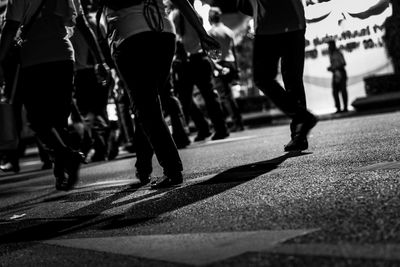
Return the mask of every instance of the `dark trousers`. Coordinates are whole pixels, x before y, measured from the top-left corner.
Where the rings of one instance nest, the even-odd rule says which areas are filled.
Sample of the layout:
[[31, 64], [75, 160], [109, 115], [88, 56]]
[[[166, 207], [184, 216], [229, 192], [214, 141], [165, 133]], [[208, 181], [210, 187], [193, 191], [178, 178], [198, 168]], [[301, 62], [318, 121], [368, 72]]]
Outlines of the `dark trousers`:
[[152, 170], [152, 158], [154, 151], [161, 166], [163, 167], [165, 176], [182, 171], [182, 163], [177, 149], [163, 116], [162, 110], [159, 97], [159, 90], [162, 90], [169, 76], [171, 65], [175, 50], [175, 36], [170, 33], [144, 32], [130, 37], [123, 42], [118, 48], [115, 55], [116, 64], [122, 77], [126, 84], [135, 112], [135, 120], [137, 128], [135, 132], [137, 158], [136, 165], [136, 171], [146, 174], [150, 174]]
[[185, 118], [180, 100], [175, 96], [172, 85], [172, 80], [168, 79], [160, 93], [160, 98], [162, 106], [166, 114], [170, 116], [172, 131], [172, 135], [177, 146], [180, 147], [183, 145], [187, 145], [190, 141], [189, 136], [189, 130]]
[[221, 99], [221, 103], [223, 107], [232, 118], [233, 122], [236, 127], [243, 127], [242, 116], [237, 103], [233, 95], [232, 88], [232, 83], [238, 79], [237, 74], [237, 70], [234, 62], [220, 61], [218, 64], [231, 70], [225, 75], [221, 75], [215, 78], [215, 83], [219, 94]]
[[69, 150], [69, 136], [67, 131], [68, 119], [71, 109], [73, 86], [73, 61], [61, 61], [57, 62], [45, 63], [21, 69], [21, 98], [27, 112], [27, 118], [30, 126], [35, 132], [40, 141], [49, 149], [57, 153], [62, 153]]
[[103, 118], [107, 118], [106, 110], [107, 108], [109, 92], [109, 86], [105, 86], [98, 82], [95, 72], [94, 68], [88, 68], [86, 69], [76, 70], [74, 80], [75, 92], [74, 97], [75, 97], [77, 106], [82, 115], [84, 116], [89, 113], [102, 116]]
[[92, 144], [91, 145], [95, 151], [95, 153], [92, 160], [101, 160], [107, 158], [107, 141], [109, 134], [108, 116], [106, 111], [108, 102], [109, 90], [109, 86], [105, 86], [98, 82], [94, 67], [84, 69], [76, 70], [74, 79], [75, 91], [74, 97], [75, 97], [77, 107], [80, 113], [83, 117], [86, 125], [88, 129]]
[[343, 110], [347, 110], [348, 103], [347, 84], [347, 75], [345, 70], [341, 70], [341, 77], [337, 82], [333, 77], [332, 88], [332, 92], [335, 104], [337, 111], [341, 111], [340, 95], [341, 96], [343, 105]]
[[193, 121], [198, 131], [204, 133], [209, 131], [208, 126], [203, 114], [193, 101], [193, 91], [195, 84], [197, 87], [205, 102], [207, 112], [216, 132], [226, 132], [227, 128], [224, 116], [218, 94], [213, 90], [212, 79], [212, 64], [204, 53], [199, 53], [190, 55], [187, 62], [182, 63], [181, 69], [179, 95], [186, 118], [190, 117]]
[[[253, 60], [254, 76], [254, 80], [257, 87], [266, 95], [271, 99], [273, 103], [287, 115], [295, 121], [301, 120], [310, 115], [306, 108], [306, 101], [303, 80], [304, 61], [305, 49], [305, 43], [304, 30], [272, 35], [256, 35], [254, 42]], [[285, 89], [278, 83], [276, 79], [278, 72], [278, 68], [279, 60], [281, 60], [281, 69]]]
[[128, 94], [124, 91], [122, 91], [120, 96], [119, 96], [115, 98], [115, 102], [117, 103], [117, 108], [118, 120], [119, 126], [123, 133], [124, 141], [124, 143], [130, 146], [135, 144], [136, 143], [134, 139], [134, 130], [135, 128], [134, 123], [132, 117], [130, 100]]

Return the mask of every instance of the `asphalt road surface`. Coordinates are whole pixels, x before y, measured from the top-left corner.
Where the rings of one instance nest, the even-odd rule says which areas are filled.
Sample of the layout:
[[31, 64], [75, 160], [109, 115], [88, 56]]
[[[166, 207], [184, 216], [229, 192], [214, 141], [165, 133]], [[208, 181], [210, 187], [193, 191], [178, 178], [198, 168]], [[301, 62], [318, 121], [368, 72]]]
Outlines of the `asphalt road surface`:
[[[0, 174], [0, 266], [400, 266], [400, 112], [320, 121], [309, 137], [310, 149], [301, 153], [283, 153], [283, 145], [289, 141], [289, 125], [269, 126], [231, 134], [228, 140], [197, 142], [180, 151], [185, 168], [183, 185], [166, 190], [152, 190], [148, 186], [140, 187], [134, 176], [134, 154], [123, 154], [116, 160], [85, 165], [81, 171], [81, 179], [76, 189], [69, 192], [59, 192], [54, 189], [54, 181], [50, 171], [40, 171], [40, 163], [36, 157], [24, 158], [22, 172], [16, 175]], [[154, 158], [154, 177], [162, 176], [162, 172]]]

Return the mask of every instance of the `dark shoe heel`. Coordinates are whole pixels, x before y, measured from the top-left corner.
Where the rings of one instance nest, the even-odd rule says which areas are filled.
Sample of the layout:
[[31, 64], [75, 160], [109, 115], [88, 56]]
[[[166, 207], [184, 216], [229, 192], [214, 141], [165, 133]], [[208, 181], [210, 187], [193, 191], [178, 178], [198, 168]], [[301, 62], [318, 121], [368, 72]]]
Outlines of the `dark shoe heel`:
[[163, 176], [160, 180], [155, 181], [151, 183], [151, 188], [153, 189], [157, 189], [166, 188], [178, 185], [182, 183], [183, 183], [183, 177], [181, 173], [178, 173], [174, 175]]
[[85, 159], [83, 153], [74, 151], [70, 151], [63, 154], [56, 156], [54, 163], [54, 168], [53, 172], [56, 179], [56, 189], [65, 191], [70, 190], [78, 183], [79, 178], [79, 174], [80, 164], [85, 163]]
[[65, 175], [64, 165], [60, 159], [56, 158], [54, 162], [53, 174], [54, 174], [56, 180], [55, 182], [55, 186], [56, 190], [64, 191], [68, 190], [68, 181], [66, 176]]
[[66, 163], [66, 172], [68, 175], [68, 185], [71, 189], [78, 183], [79, 177], [79, 170], [82, 163], [85, 163], [85, 158], [83, 154], [84, 153], [73, 151], [69, 156], [69, 161], [67, 158], [68, 163]]
[[138, 173], [137, 171], [136, 176], [136, 178], [139, 180], [141, 185], [145, 185], [149, 183], [150, 181], [150, 174]]
[[19, 173], [20, 169], [20, 167], [18, 163], [14, 164], [10, 163], [12, 162], [8, 162], [2, 165], [0, 165], [0, 169], [4, 172], [10, 172]]

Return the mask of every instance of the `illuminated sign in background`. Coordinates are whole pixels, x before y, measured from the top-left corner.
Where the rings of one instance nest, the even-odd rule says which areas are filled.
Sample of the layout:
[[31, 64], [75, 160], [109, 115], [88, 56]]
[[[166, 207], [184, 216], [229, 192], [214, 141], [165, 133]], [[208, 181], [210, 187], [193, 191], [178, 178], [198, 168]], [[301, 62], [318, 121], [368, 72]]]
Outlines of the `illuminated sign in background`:
[[[383, 24], [386, 18], [392, 14], [392, 10], [389, 0], [304, 0], [307, 23], [306, 37], [307, 41], [304, 77], [308, 107], [317, 114], [330, 113], [336, 111], [334, 104], [331, 87], [332, 73], [326, 70], [330, 63], [327, 53], [327, 41], [335, 38], [337, 46], [342, 50], [347, 63], [349, 106], [351, 110], [351, 104], [356, 98], [365, 96], [364, 77], [394, 72], [383, 45], [382, 37], [384, 33]], [[195, 9], [202, 15], [206, 29], [210, 27], [208, 23], [208, 14], [209, 6], [195, 0]], [[233, 29], [238, 33], [245, 28], [236, 25]], [[248, 20], [240, 19], [243, 25], [247, 24]]]
[[365, 92], [363, 78], [367, 76], [393, 72], [392, 67], [383, 45], [382, 37], [384, 33], [383, 24], [386, 18], [391, 15], [392, 10], [388, 0], [309, 0], [305, 8], [307, 21], [306, 42], [306, 59], [304, 77], [309, 108], [317, 113], [329, 113], [335, 110], [331, 89], [332, 73], [327, 71], [329, 64], [329, 58], [327, 54], [327, 40], [335, 39], [337, 45], [342, 51], [347, 62], [349, 104], [357, 98], [365, 96]]

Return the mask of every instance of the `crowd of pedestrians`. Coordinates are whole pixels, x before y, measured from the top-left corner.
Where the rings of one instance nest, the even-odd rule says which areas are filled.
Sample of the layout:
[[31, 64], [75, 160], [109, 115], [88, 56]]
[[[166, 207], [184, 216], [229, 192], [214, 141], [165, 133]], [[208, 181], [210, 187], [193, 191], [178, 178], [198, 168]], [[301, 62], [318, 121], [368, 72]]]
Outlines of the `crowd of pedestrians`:
[[[233, 95], [232, 85], [238, 81], [239, 75], [233, 32], [222, 23], [220, 9], [212, 7], [209, 13], [211, 28], [208, 32], [204, 29], [202, 19], [193, 8], [194, 0], [15, 0], [8, 2], [0, 44], [0, 80], [5, 82], [5, 95], [9, 94], [15, 72], [8, 74], [11, 69], [7, 63], [16, 35], [22, 41], [15, 107], [16, 119], [20, 122], [24, 109], [30, 128], [34, 131], [43, 163], [43, 169], [53, 168], [56, 190], [69, 190], [78, 183], [80, 164], [88, 162], [110, 160], [117, 157], [119, 146], [136, 153], [135, 173], [142, 185], [150, 183], [152, 188], [162, 188], [183, 183], [182, 164], [178, 149], [206, 139], [217, 140], [229, 137], [231, 131], [244, 131], [242, 115]], [[305, 19], [301, 2], [287, 0], [271, 5], [274, 14], [287, 14], [283, 16], [263, 15], [270, 12], [252, 12], [264, 7], [263, 0], [252, 1], [240, 0], [237, 7], [244, 13], [253, 16], [257, 22], [254, 44], [254, 83], [280, 108], [291, 118], [291, 141], [284, 147], [285, 151], [304, 150], [308, 148], [307, 135], [317, 122], [317, 118], [307, 110], [303, 82]], [[2, 170], [18, 172], [21, 151], [2, 151]], [[165, 175], [156, 180], [151, 179], [152, 159], [155, 155]], [[285, 85], [285, 90], [275, 81], [279, 60], [282, 60], [282, 72]], [[205, 111], [200, 109], [192, 97], [196, 87], [205, 102]], [[114, 103], [117, 120], [110, 119], [109, 103]], [[197, 135], [191, 140], [189, 126], [193, 122]], [[228, 116], [232, 121], [232, 127], [227, 124]], [[19, 122], [19, 131], [23, 128]]]

